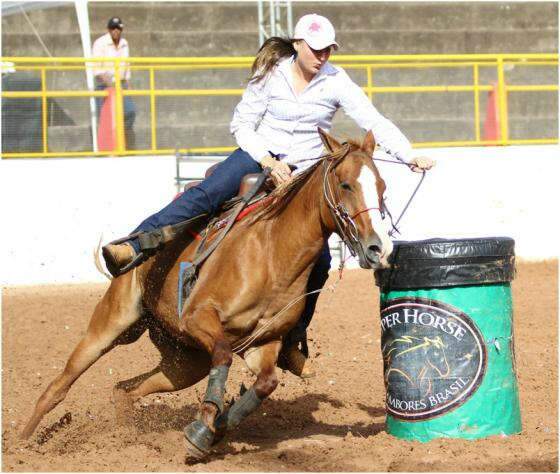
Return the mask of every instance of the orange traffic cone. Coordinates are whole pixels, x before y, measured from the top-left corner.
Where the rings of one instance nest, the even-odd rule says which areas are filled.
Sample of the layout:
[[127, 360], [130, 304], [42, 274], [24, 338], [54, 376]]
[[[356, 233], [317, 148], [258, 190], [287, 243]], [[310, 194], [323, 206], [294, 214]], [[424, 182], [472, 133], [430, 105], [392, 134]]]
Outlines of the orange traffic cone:
[[99, 117], [98, 131], [97, 138], [99, 151], [112, 151], [116, 149], [117, 145], [117, 136], [115, 116], [115, 89], [112, 87], [107, 88], [108, 95], [103, 104]]
[[500, 131], [498, 98], [497, 83], [492, 83], [492, 89], [488, 94], [486, 116], [484, 126], [484, 140], [493, 141], [500, 140], [501, 136]]

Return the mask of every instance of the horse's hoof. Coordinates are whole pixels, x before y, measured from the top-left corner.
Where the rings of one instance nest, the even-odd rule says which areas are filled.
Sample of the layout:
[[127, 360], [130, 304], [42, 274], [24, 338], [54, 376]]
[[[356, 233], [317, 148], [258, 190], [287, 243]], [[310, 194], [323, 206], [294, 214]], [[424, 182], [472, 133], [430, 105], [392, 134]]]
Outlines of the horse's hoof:
[[203, 461], [208, 454], [202, 451], [195, 446], [185, 437], [185, 447], [186, 451], [185, 462], [187, 464], [194, 464]]
[[184, 431], [186, 441], [187, 451], [190, 457], [198, 460], [207, 456], [214, 441], [214, 434], [207, 425], [206, 425], [200, 420], [195, 420], [186, 427]]

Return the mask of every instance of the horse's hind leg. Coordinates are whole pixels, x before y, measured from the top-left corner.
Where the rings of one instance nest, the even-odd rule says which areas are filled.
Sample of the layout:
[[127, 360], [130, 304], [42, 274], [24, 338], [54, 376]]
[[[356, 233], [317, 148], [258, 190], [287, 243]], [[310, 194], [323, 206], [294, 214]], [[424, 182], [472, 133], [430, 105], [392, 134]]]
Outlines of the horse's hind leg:
[[232, 406], [217, 419], [216, 424], [219, 439], [224, 436], [226, 431], [233, 429], [239, 425], [243, 419], [260, 406], [261, 402], [271, 394], [277, 388], [278, 380], [275, 371], [276, 363], [281, 346], [281, 341], [273, 341], [259, 347], [250, 349], [244, 355], [245, 361], [250, 370], [258, 377], [252, 387], [244, 393], [241, 396]]
[[104, 354], [120, 343], [129, 343], [131, 338], [138, 338], [143, 331], [138, 326], [141, 314], [140, 305], [141, 292], [136, 279], [136, 270], [114, 280], [100, 302], [96, 306], [90, 321], [86, 334], [76, 347], [70, 356], [62, 373], [53, 380], [38, 400], [33, 413], [20, 436], [25, 439], [30, 437], [43, 417], [63, 400], [71, 386], [78, 378], [85, 371]]

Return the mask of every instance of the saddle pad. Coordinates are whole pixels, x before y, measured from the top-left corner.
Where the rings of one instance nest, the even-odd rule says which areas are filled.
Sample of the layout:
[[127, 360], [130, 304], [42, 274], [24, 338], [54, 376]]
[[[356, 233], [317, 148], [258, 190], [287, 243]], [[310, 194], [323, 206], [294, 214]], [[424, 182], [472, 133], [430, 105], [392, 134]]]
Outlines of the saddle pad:
[[[244, 209], [236, 218], [237, 223], [257, 209], [263, 206], [268, 204], [271, 200], [269, 196], [264, 195], [256, 199]], [[229, 212], [225, 213], [223, 218], [216, 222], [212, 227], [217, 230], [222, 228], [227, 224], [229, 216], [232, 213], [228, 211]]]
[[178, 285], [178, 302], [177, 307], [179, 320], [182, 316], [182, 312], [184, 304], [188, 298], [194, 282], [190, 284], [187, 280], [187, 275], [189, 271], [194, 265], [190, 262], [180, 262], [179, 268]]

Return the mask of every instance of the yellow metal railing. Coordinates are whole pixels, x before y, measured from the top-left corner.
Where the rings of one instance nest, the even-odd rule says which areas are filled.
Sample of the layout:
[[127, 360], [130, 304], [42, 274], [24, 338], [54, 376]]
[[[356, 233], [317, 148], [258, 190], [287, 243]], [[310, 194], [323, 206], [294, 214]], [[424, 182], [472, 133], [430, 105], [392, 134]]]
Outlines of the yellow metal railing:
[[[2, 154], [2, 158], [38, 157], [140, 155], [170, 154], [177, 150], [158, 146], [156, 105], [159, 97], [198, 97], [241, 96], [243, 88], [201, 89], [157, 89], [156, 84], [156, 71], [177, 71], [183, 73], [190, 71], [230, 69], [244, 69], [248, 72], [254, 58], [248, 57], [162, 58], [129, 58], [125, 60], [108, 58], [38, 58], [4, 57], [2, 63], [12, 63], [16, 71], [36, 71], [40, 74], [41, 88], [37, 91], [2, 91], [2, 98], [20, 99], [41, 98], [42, 122], [42, 152], [11, 152]], [[506, 69], [513, 67], [548, 67], [558, 70], [558, 54], [479, 54], [475, 55], [367, 55], [355, 56], [335, 55], [330, 60], [348, 70], [364, 71], [367, 83], [360, 85], [371, 100], [377, 94], [397, 93], [401, 94], [465, 92], [473, 94], [474, 110], [473, 123], [474, 136], [472, 140], [417, 142], [412, 145], [417, 148], [426, 147], [531, 144], [549, 144], [558, 143], [558, 137], [545, 137], [529, 139], [513, 139], [509, 138], [508, 94], [518, 92], [558, 92], [558, 83], [546, 84], [508, 84], [506, 80]], [[116, 108], [115, 117], [117, 145], [113, 151], [94, 151], [94, 145], [89, 151], [50, 151], [48, 140], [48, 114], [47, 99], [52, 98], [107, 97], [107, 91], [84, 90], [47, 90], [47, 75], [54, 71], [83, 71], [94, 66], [97, 62], [114, 63]], [[436, 70], [442, 68], [469, 68], [472, 72], [472, 84], [439, 85], [387, 86], [374, 85], [374, 78], [379, 71], [386, 69], [429, 69]], [[150, 148], [138, 150], [126, 150], [125, 139], [123, 101], [124, 96], [149, 98]], [[496, 87], [499, 122], [499, 138], [494, 140], [481, 139], [480, 121], [481, 93], [489, 93]], [[148, 89], [125, 89], [121, 86], [120, 75], [122, 66], [130, 67], [134, 72], [146, 71], [148, 75]], [[184, 153], [200, 154], [207, 153], [225, 153], [231, 151], [233, 147], [197, 147], [178, 150]], [[496, 84], [481, 84], [481, 71], [484, 67], [494, 69], [496, 73]]]

